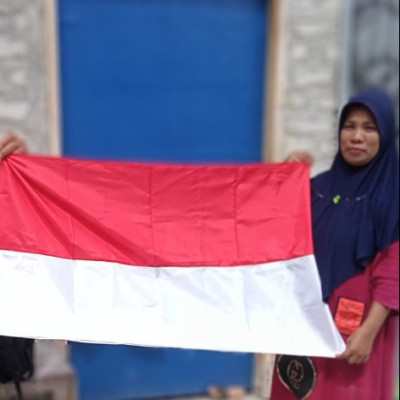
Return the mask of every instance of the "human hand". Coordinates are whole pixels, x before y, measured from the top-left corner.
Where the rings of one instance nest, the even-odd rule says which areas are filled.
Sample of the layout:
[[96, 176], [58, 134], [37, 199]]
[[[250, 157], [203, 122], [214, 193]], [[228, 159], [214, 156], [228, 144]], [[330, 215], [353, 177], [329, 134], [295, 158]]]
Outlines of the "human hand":
[[285, 162], [304, 162], [310, 165], [310, 166], [314, 165], [315, 161], [314, 157], [309, 152], [305, 151], [294, 151], [289, 154], [285, 160]]
[[8, 156], [13, 153], [27, 153], [27, 146], [25, 140], [18, 136], [11, 133], [9, 133], [0, 139], [0, 160]]
[[369, 360], [372, 352], [375, 336], [371, 334], [366, 330], [361, 327], [354, 334], [350, 336], [347, 342], [347, 347], [345, 352], [337, 357], [339, 359], [346, 360], [349, 364], [354, 365], [366, 364]]

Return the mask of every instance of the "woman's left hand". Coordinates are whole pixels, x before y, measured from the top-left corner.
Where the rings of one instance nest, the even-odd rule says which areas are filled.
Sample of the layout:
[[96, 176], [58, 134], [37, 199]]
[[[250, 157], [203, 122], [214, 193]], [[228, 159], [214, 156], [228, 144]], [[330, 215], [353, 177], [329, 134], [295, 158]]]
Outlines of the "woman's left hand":
[[13, 153], [27, 153], [27, 146], [25, 140], [15, 134], [9, 133], [2, 138], [0, 134], [0, 160], [8, 156]]
[[347, 342], [347, 347], [345, 352], [337, 357], [339, 359], [346, 360], [349, 364], [354, 365], [358, 365], [367, 363], [369, 361], [372, 351], [375, 337], [365, 329], [362, 327], [350, 336]]

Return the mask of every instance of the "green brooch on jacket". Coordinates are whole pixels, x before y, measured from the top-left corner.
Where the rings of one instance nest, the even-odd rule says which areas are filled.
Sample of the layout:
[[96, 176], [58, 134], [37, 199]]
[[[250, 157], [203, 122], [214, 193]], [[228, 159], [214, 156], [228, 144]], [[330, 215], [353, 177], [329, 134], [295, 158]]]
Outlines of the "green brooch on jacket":
[[337, 195], [333, 198], [333, 202], [335, 205], [339, 204], [340, 200], [341, 202], [342, 197], [341, 195]]

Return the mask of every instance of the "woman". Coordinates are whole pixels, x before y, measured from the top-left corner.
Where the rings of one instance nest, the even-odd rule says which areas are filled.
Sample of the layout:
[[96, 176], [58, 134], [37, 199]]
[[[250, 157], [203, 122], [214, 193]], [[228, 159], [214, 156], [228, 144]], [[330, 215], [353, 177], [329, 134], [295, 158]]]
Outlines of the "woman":
[[[393, 103], [385, 94], [378, 91], [371, 91], [355, 97], [344, 107], [340, 119], [340, 150], [330, 170], [312, 180], [312, 205], [315, 252], [321, 279], [324, 297], [328, 302], [338, 328], [347, 344], [347, 350], [335, 359], [313, 359], [290, 357], [282, 357], [278, 359], [271, 400], [309, 399], [314, 400], [393, 400], [394, 393], [395, 349], [399, 302], [399, 163], [396, 148], [396, 128]], [[292, 158], [304, 158], [297, 153]]]

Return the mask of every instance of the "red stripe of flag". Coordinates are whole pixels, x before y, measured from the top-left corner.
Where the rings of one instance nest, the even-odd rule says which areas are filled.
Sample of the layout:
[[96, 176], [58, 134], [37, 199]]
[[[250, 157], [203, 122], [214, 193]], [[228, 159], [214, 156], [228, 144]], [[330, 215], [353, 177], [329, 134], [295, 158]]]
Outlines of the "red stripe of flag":
[[240, 166], [170, 166], [70, 160], [58, 158], [23, 156], [17, 155], [3, 160], [0, 165], [0, 249], [39, 254], [71, 259], [106, 261], [143, 266], [228, 266], [263, 263], [302, 257], [313, 253], [310, 214], [309, 168], [302, 164], [287, 164]]

